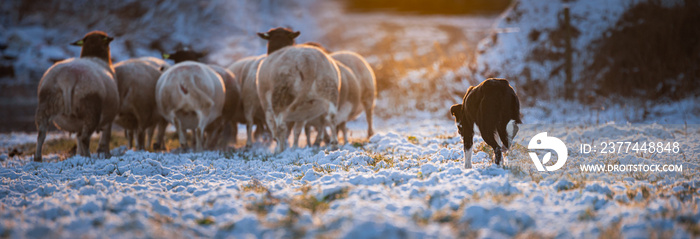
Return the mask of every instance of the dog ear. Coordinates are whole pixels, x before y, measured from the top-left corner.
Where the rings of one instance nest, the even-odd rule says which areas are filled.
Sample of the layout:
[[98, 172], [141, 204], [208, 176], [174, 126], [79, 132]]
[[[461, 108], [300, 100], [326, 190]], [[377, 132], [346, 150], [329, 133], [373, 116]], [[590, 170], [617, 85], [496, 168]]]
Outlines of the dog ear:
[[455, 117], [456, 122], [459, 123], [462, 115], [462, 104], [456, 104], [452, 106], [451, 105], [450, 112], [453, 117]]

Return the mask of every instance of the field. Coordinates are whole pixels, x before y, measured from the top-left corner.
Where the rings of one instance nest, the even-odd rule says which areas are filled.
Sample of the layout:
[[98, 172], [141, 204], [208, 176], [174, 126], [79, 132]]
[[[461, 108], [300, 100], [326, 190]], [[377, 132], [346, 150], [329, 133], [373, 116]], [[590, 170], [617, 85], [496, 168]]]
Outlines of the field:
[[[354, 123], [351, 142], [336, 150], [309, 147], [271, 155], [270, 149], [260, 145], [243, 150], [178, 154], [115, 150], [111, 159], [96, 159], [77, 156], [62, 160], [61, 155], [49, 154], [47, 163], [33, 163], [30, 156], [3, 159], [0, 171], [2, 207], [0, 235], [12, 237], [63, 237], [113, 235], [128, 237], [325, 237], [362, 238], [441, 237], [606, 237], [610, 235], [630, 237], [683, 237], [698, 236], [698, 151], [697, 141], [700, 129], [675, 126], [610, 124], [564, 128], [550, 125], [531, 125], [523, 127], [504, 167], [491, 164], [490, 149], [477, 136], [473, 159], [474, 169], [464, 170], [461, 139], [456, 133], [454, 123], [446, 120], [419, 120], [409, 123], [390, 119], [377, 126], [379, 133], [368, 140], [363, 140], [365, 124]], [[578, 143], [587, 143], [602, 137], [614, 141], [627, 139], [615, 135], [631, 135], [651, 141], [680, 141], [681, 154], [579, 154], [574, 146]], [[537, 172], [527, 154], [527, 143], [532, 135], [545, 130], [568, 143], [570, 156], [565, 169], [550, 173]], [[588, 173], [579, 171], [579, 165], [601, 163], [614, 164], [616, 159], [626, 164], [649, 163], [671, 163], [683, 166], [683, 172], [654, 172], [645, 174], [629, 172]]]

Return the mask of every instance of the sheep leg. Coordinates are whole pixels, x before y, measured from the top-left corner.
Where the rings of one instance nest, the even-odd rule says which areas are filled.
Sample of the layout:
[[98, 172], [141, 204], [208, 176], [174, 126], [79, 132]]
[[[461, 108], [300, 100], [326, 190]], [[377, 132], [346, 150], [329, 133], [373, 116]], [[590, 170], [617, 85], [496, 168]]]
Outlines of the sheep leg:
[[303, 129], [305, 125], [305, 122], [301, 121], [297, 122], [295, 122], [294, 127], [294, 139], [293, 146], [294, 148], [298, 148], [299, 146], [299, 139], [301, 132]]
[[203, 127], [196, 127], [194, 131], [195, 149], [195, 151], [200, 152], [203, 150], [204, 130], [201, 128]]
[[[207, 124], [205, 118], [204, 112], [200, 111], [196, 111], [198, 121], [198, 125], [194, 132], [196, 148], [196, 151], [199, 152], [203, 151], [204, 136]], [[212, 126], [214, 126], [214, 130], [216, 135], [210, 139], [212, 142], [216, 142], [218, 139], [218, 134], [221, 129], [221, 116], [212, 122]]]
[[325, 118], [326, 118], [324, 123], [330, 126], [330, 133], [331, 131], [330, 140], [330, 144], [332, 148], [336, 148], [338, 144], [337, 129], [337, 125], [333, 122], [335, 122], [335, 114], [332, 110]]
[[342, 131], [344, 142], [344, 144], [346, 144], [348, 143], [348, 139], [347, 132], [346, 122], [344, 122], [338, 125], [338, 130]]
[[[80, 100], [80, 106], [77, 110], [78, 114], [83, 116], [84, 123], [81, 129], [78, 133], [78, 139], [77, 150], [79, 154], [86, 157], [90, 157], [90, 150], [89, 146], [90, 142], [90, 138], [92, 134], [99, 126], [101, 118], [102, 99], [96, 94], [91, 94]], [[103, 126], [101, 139], [98, 145], [98, 154], [104, 151], [108, 154], [108, 149], [111, 131], [111, 121]]]
[[128, 129], [126, 129], [124, 130], [126, 141], [127, 139], [127, 145], [128, 149], [131, 149], [133, 146], [133, 131]]
[[42, 125], [43, 126], [38, 126], [39, 130], [37, 137], [37, 141], [35, 154], [34, 161], [37, 162], [41, 162], [42, 160], [42, 148], [46, 137], [47, 127]]
[[206, 137], [203, 144], [207, 149], [213, 149], [218, 146], [218, 142], [220, 138], [222, 127], [222, 125], [215, 123], [211, 124], [210, 124], [208, 128], [205, 128]]
[[35, 116], [35, 122], [38, 130], [37, 141], [34, 159], [35, 162], [42, 162], [42, 152], [43, 146], [46, 136], [47, 131], [50, 123], [50, 116], [49, 107], [46, 102], [45, 95], [41, 95], [40, 100]]
[[77, 153], [82, 156], [85, 157], [90, 157], [89, 148], [91, 132], [90, 133], [86, 126], [82, 126], [84, 127], [77, 133], [77, 137], [76, 141], [77, 145]]
[[373, 100], [371, 101], [365, 101], [363, 105], [364, 105], [365, 110], [365, 114], [368, 127], [368, 138], [369, 138], [374, 135], [373, 126]]
[[230, 121], [226, 123], [226, 125], [224, 137], [224, 145], [223, 143], [224, 150], [228, 145], [229, 139], [233, 140], [234, 146], [237, 142], [238, 126], [236, 122], [234, 121]]
[[[247, 111], [245, 112], [246, 134], [247, 137], [246, 142], [246, 147], [248, 147], [252, 146], [253, 140], [253, 122], [254, 124], [253, 116], [253, 112], [249, 112]], [[261, 127], [258, 127], [257, 131], [258, 130], [259, 131]]]
[[145, 144], [146, 146], [145, 139], [146, 134], [145, 129], [144, 129], [140, 127], [137, 130], [136, 141], [137, 139], [137, 149], [140, 150], [145, 150]]
[[[335, 116], [330, 114], [328, 114], [324, 117], [322, 117], [321, 128], [321, 129], [318, 133], [318, 135], [322, 137], [319, 141], [317, 136], [316, 140], [319, 146], [320, 144], [321, 146], [321, 141], [325, 141], [328, 146], [329, 142], [330, 146], [334, 148], [338, 146], [338, 131], [337, 133], [338, 127], [333, 123], [331, 122], [335, 121], [331, 119], [335, 118]], [[326, 131], [326, 126], [330, 126], [331, 130], [330, 141], [326, 141], [325, 140], [328, 135]]]
[[[111, 137], [111, 133], [112, 123], [110, 122], [105, 125], [101, 130], [101, 137], [98, 146], [97, 152], [100, 157], [109, 158], [111, 157], [111, 153], [109, 151], [109, 145]], [[88, 137], [88, 144], [89, 142], [89, 135]]]
[[284, 136], [280, 134], [282, 125], [277, 126], [275, 123], [274, 114], [271, 110], [266, 110], [265, 113], [265, 121], [272, 134], [272, 137], [277, 143], [275, 151], [279, 153], [280, 152], [284, 149], [283, 143], [284, 145], [284, 142], [280, 139]]
[[182, 152], [186, 152], [188, 149], [186, 135], [185, 130], [182, 126], [181, 120], [177, 119], [174, 122], [177, 128], [177, 134], [178, 132], [180, 147]]
[[147, 147], [152, 146], [152, 143], [155, 129], [156, 125], [149, 127], [146, 130], [146, 147], [144, 148], [149, 148]]
[[320, 127], [319, 125], [315, 126], [317, 133], [317, 134], [316, 138], [314, 142], [314, 146], [319, 147], [326, 137], [328, 137], [328, 134], [326, 133], [326, 129], [324, 125], [323, 127], [323, 123], [320, 123]]
[[310, 138], [311, 138], [311, 126], [308, 124], [307, 123], [304, 127], [305, 134], [307, 143], [307, 147], [308, 147], [312, 146]]
[[273, 131], [273, 137], [277, 142], [276, 152], [279, 153], [283, 151], [287, 148], [289, 134], [289, 130], [286, 123], [280, 123], [279, 125], [275, 125], [276, 127]]
[[164, 141], [166, 128], [167, 126], [167, 122], [163, 121], [162, 121], [158, 123], [158, 133], [156, 137], [156, 143], [153, 144], [153, 149], [156, 150], [164, 150], [165, 148]]
[[226, 119], [221, 127], [220, 140], [218, 140], [216, 145], [215, 147], [219, 149], [225, 149], [228, 145], [229, 140], [231, 137], [231, 133], [232, 129], [230, 121], [227, 120]]
[[[329, 145], [330, 141], [330, 135], [329, 135], [327, 130], [324, 130], [323, 133], [324, 134], [323, 143], [326, 143], [324, 144]], [[337, 131], [337, 127], [336, 130]], [[337, 134], [337, 132], [335, 133]]]
[[212, 150], [220, 148], [227, 142], [227, 138], [229, 137], [226, 132], [227, 130], [231, 130], [230, 129], [229, 127], [228, 129], [226, 125], [227, 123], [223, 121], [217, 126], [217, 128], [214, 132], [213, 136], [214, 136], [210, 141], [209, 145], [207, 147]]
[[246, 134], [247, 138], [246, 141], [246, 147], [248, 147], [252, 146], [253, 140], [252, 141], [253, 133], [252, 135], [253, 127], [253, 123], [251, 122], [246, 122]]

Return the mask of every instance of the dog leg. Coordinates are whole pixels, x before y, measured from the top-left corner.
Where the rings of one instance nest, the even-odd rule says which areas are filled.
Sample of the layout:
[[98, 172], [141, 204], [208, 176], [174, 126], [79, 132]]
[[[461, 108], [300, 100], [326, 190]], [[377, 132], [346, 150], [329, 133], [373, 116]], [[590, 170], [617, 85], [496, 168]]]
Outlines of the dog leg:
[[467, 148], [466, 144], [465, 143], [464, 150], [465, 163], [464, 168], [467, 169], [471, 169], [472, 167], [471, 159], [472, 155], [472, 145], [471, 145]]

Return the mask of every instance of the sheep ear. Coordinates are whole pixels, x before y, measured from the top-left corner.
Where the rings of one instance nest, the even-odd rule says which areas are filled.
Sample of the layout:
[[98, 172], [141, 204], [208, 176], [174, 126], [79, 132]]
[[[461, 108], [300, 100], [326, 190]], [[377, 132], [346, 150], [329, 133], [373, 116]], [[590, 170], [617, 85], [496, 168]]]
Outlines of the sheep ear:
[[109, 43], [115, 39], [112, 37], [107, 36], [102, 39], [107, 43]]
[[82, 38], [81, 40], [79, 40], [70, 44], [70, 45], [79, 46], [83, 46], [84, 42]]
[[167, 60], [168, 59], [170, 58], [170, 54], [164, 53], [162, 53], [162, 58]]
[[299, 36], [301, 34], [299, 33], [301, 32], [297, 31], [292, 33], [291, 32], [290, 37], [293, 39]]
[[261, 39], [269, 40], [269, 34], [267, 33], [257, 33], [259, 37], [263, 38]]

